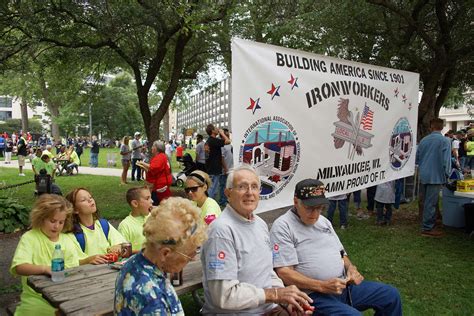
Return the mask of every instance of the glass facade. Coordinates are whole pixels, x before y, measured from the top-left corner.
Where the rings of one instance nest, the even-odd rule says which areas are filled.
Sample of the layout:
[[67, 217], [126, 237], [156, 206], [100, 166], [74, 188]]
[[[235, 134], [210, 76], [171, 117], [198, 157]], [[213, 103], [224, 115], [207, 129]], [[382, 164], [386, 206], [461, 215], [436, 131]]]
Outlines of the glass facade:
[[227, 78], [219, 82], [188, 98], [188, 106], [183, 110], [178, 111], [177, 116], [177, 129], [178, 133], [182, 133], [185, 129], [192, 129], [206, 136], [205, 129], [208, 124], [213, 124], [219, 128], [229, 128], [231, 131], [230, 120], [230, 89], [231, 79]]

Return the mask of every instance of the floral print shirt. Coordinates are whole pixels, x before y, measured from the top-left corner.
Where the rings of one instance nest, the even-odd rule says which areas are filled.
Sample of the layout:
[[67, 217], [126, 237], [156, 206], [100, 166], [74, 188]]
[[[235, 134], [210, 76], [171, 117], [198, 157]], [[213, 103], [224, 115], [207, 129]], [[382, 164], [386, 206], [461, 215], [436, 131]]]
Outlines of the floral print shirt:
[[184, 315], [183, 309], [178, 297], [174, 289], [164, 273], [144, 256], [141, 251], [128, 260], [121, 269], [116, 280], [114, 306], [114, 311], [115, 315]]

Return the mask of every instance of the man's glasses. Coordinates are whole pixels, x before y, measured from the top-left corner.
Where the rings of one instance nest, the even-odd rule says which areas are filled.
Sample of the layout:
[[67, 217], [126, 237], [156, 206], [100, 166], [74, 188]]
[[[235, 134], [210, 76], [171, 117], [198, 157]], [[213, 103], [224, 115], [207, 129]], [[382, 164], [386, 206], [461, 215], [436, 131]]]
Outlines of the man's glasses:
[[188, 193], [193, 192], [193, 193], [197, 192], [198, 188], [202, 187], [202, 185], [198, 185], [200, 186], [188, 187], [184, 189], [186, 193]]
[[175, 252], [181, 255], [187, 259], [189, 261], [193, 261], [197, 260], [197, 256], [196, 252], [195, 252], [193, 257], [187, 255], [183, 253], [176, 250], [175, 251]]
[[256, 192], [256, 191], [260, 192], [260, 186], [257, 184], [251, 184], [244, 183], [236, 185], [232, 188], [240, 192], [247, 192], [248, 190], [252, 192]]

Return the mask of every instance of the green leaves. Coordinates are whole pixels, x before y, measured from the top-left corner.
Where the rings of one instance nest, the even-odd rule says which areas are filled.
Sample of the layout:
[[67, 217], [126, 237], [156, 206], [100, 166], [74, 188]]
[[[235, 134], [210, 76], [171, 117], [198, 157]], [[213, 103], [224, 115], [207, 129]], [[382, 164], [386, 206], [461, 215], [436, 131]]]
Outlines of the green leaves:
[[0, 232], [11, 233], [17, 230], [27, 228], [29, 221], [29, 212], [27, 208], [16, 200], [12, 198], [8, 197], [0, 197]]

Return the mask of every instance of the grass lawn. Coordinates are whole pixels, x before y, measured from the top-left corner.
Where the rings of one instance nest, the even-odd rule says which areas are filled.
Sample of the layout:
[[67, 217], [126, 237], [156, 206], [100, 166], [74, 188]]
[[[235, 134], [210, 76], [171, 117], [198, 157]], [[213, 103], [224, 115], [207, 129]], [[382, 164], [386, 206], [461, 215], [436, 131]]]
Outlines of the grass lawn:
[[[402, 296], [404, 315], [474, 315], [474, 277], [473, 273], [474, 261], [474, 239], [470, 239], [462, 230], [446, 229], [446, 236], [440, 239], [434, 239], [420, 236], [418, 222], [416, 218], [417, 211], [415, 203], [402, 205], [400, 210], [394, 212], [393, 225], [388, 227], [379, 227], [374, 224], [374, 219], [358, 220], [352, 215], [349, 219], [349, 230], [337, 230], [340, 238], [353, 262], [367, 279], [390, 283], [399, 289]], [[120, 219], [126, 216], [129, 210], [124, 197], [127, 189], [133, 185], [119, 186], [115, 177], [80, 175], [72, 177], [59, 177], [57, 183], [65, 193], [76, 186], [84, 186], [90, 189], [97, 201], [97, 205], [104, 217]], [[31, 206], [34, 202], [33, 183], [8, 190], [0, 190], [0, 195], [11, 195], [18, 198], [24, 205]], [[0, 180], [5, 181], [8, 185], [23, 182], [32, 178], [32, 171], [26, 170], [27, 177], [19, 178], [16, 169], [0, 168]], [[187, 315], [200, 315], [189, 294], [181, 297]], [[356, 214], [351, 208], [351, 215]], [[339, 220], [336, 215], [335, 222]]]

